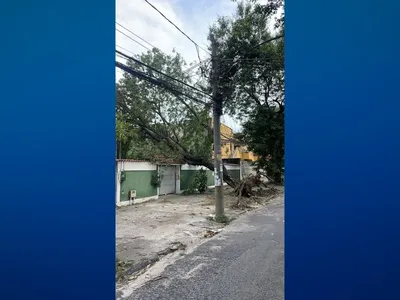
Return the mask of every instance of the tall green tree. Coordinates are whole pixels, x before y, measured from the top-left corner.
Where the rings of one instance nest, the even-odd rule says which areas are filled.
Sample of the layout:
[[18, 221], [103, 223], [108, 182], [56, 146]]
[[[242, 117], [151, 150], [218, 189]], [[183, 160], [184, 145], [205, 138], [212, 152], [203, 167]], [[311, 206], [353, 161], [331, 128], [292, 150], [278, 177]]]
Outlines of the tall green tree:
[[259, 169], [265, 170], [269, 177], [276, 183], [281, 183], [283, 179], [282, 176], [284, 168], [284, 107], [278, 110], [274, 108], [262, 106], [254, 110], [250, 115], [249, 121], [245, 122], [243, 126], [243, 131], [238, 136], [238, 138], [244, 141], [249, 145], [249, 149], [258, 155], [259, 159], [257, 163]]
[[283, 6], [283, 2], [279, 0], [270, 1], [266, 4], [261, 4], [256, 0], [238, 3], [235, 15], [230, 17], [220, 17], [210, 29], [209, 40], [215, 39], [218, 45], [219, 77], [218, 85], [223, 104], [226, 112], [239, 118], [243, 123], [243, 133], [237, 136], [248, 145], [249, 149], [260, 157], [258, 163], [259, 167], [265, 169], [270, 177], [280, 183], [283, 170], [284, 158], [284, 41], [284, 14], [279, 14]]
[[126, 156], [126, 150], [127, 143], [129, 143], [131, 138], [132, 132], [129, 125], [124, 119], [123, 115], [119, 112], [117, 113], [116, 114], [116, 138], [117, 146], [116, 144], [117, 154], [117, 158], [121, 158]]

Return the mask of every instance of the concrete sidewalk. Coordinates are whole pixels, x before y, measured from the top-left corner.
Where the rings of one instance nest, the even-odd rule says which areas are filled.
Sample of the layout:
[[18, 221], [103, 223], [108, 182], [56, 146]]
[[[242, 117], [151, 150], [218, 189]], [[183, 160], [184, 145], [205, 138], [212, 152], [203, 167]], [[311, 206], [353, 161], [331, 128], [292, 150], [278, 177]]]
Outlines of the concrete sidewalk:
[[[210, 237], [220, 232], [226, 225], [210, 221], [207, 216], [214, 214], [214, 193], [209, 194], [184, 196], [180, 195], [169, 195], [153, 201], [121, 208], [117, 210], [116, 236], [117, 268], [117, 291], [124, 291], [128, 285], [133, 290], [148, 281], [157, 278], [166, 267], [190, 253]], [[236, 201], [236, 197], [232, 196], [230, 189], [226, 187], [225, 196], [226, 215], [232, 218], [236, 218], [247, 211], [230, 208], [231, 204]], [[253, 209], [261, 206], [254, 204]]]
[[284, 218], [283, 195], [276, 198], [265, 207], [241, 216], [219, 234], [203, 243], [191, 253], [167, 268], [157, 279], [149, 282], [135, 290], [130, 296], [126, 293], [124, 299], [134, 300], [205, 299], [236, 300], [284, 300]]

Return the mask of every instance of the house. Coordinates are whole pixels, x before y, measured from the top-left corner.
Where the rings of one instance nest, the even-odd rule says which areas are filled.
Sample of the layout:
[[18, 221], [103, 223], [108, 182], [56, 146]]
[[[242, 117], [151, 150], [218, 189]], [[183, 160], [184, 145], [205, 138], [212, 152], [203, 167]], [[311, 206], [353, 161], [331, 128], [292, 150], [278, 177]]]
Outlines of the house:
[[[167, 160], [169, 161], [159, 160], [152, 162], [140, 160], [128, 159], [116, 159], [116, 206], [122, 206], [139, 203], [158, 198], [168, 194], [179, 194], [188, 189], [194, 180], [197, 171], [204, 167], [185, 164], [179, 161]], [[242, 177], [240, 165], [226, 164], [226, 168], [234, 178], [239, 179]], [[207, 183], [209, 188], [214, 187], [214, 172], [206, 169], [208, 181]], [[158, 185], [154, 185], [154, 180], [159, 180]]]
[[[233, 138], [235, 137], [232, 128], [222, 123], [221, 124], [220, 128], [221, 136], [221, 152], [222, 160], [229, 160], [236, 159], [242, 161], [253, 162], [257, 160], [257, 156], [255, 154], [248, 150], [247, 146]], [[214, 159], [214, 150], [212, 156]], [[212, 120], [211, 125], [212, 127]]]
[[[128, 159], [122, 159], [116, 160], [116, 205], [121, 206], [144, 202], [153, 199], [158, 199], [159, 196], [170, 194], [179, 194], [188, 189], [194, 180], [197, 171], [203, 167], [190, 165], [178, 159], [156, 156], [152, 162], [140, 160]], [[225, 166], [231, 176], [235, 179], [240, 179], [249, 172], [253, 170], [253, 166], [247, 165], [256, 160], [256, 156], [248, 150], [246, 146], [235, 140], [233, 136], [233, 130], [224, 124], [221, 124], [221, 132], [222, 158]], [[210, 188], [214, 186], [214, 172], [207, 169], [208, 185]], [[154, 180], [160, 180], [156, 186]]]

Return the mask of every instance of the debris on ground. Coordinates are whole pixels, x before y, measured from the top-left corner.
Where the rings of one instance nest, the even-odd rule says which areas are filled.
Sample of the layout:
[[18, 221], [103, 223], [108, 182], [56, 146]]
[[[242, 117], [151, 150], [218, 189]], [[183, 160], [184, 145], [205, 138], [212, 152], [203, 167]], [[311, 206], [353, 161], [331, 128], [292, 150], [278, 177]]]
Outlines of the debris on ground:
[[117, 260], [116, 267], [116, 281], [119, 282], [124, 282], [136, 279], [140, 274], [142, 270], [146, 269], [146, 268], [155, 263], [158, 259], [159, 258], [155, 258], [153, 259], [144, 259], [140, 261], [136, 262], [132, 261], [125, 261]]
[[204, 234], [204, 238], [210, 238], [214, 236], [218, 233], [218, 231], [212, 230], [207, 230]]
[[186, 249], [186, 245], [185, 245], [180, 242], [173, 242], [169, 247], [165, 249], [158, 252], [157, 251], [158, 256], [164, 256], [169, 254], [178, 250], [184, 250]]
[[267, 183], [263, 178], [261, 173], [258, 173], [249, 175], [240, 181], [234, 190], [234, 195], [238, 196], [237, 197], [237, 201], [232, 207], [242, 209], [249, 208], [252, 203], [256, 203], [262, 205], [265, 197], [276, 196], [280, 191]]
[[[168, 264], [190, 252], [205, 240], [214, 237], [228, 224], [215, 222], [215, 198], [213, 194], [207, 193], [202, 195], [173, 195], [163, 196], [156, 200], [119, 208], [116, 215], [117, 220], [116, 229], [116, 250], [117, 254], [116, 273], [117, 286], [122, 287], [129, 282], [140, 282], [145, 281], [149, 278], [156, 278]], [[225, 214], [229, 217], [229, 222], [235, 219], [241, 214], [265, 203], [275, 195], [282, 192], [271, 187], [267, 189], [254, 189], [254, 196], [249, 199], [248, 208], [238, 210], [237, 203], [238, 199], [233, 188], [224, 187]]]
[[163, 257], [176, 251], [181, 250], [185, 250], [187, 246], [179, 242], [173, 242], [169, 247], [160, 251], [155, 255], [148, 259], [143, 259], [137, 262], [131, 261], [122, 261], [117, 259], [116, 264], [116, 278], [117, 282], [124, 282], [133, 280], [137, 278], [144, 270], [149, 268]]

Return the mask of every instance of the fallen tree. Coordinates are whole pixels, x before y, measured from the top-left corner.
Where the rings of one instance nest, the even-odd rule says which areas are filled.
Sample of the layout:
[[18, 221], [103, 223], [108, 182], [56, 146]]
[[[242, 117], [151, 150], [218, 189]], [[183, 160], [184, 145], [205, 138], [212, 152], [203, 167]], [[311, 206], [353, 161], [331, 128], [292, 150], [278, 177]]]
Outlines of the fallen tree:
[[[214, 172], [214, 165], [211, 159], [213, 138], [210, 123], [211, 100], [208, 95], [210, 84], [203, 76], [197, 82], [193, 81], [193, 74], [184, 71], [185, 62], [179, 53], [174, 51], [170, 56], [156, 49], [147, 52], [127, 60], [127, 67], [136, 70], [132, 73], [125, 72], [117, 87], [117, 113], [131, 128], [134, 133], [120, 143], [120, 152], [134, 158], [151, 159], [157, 154], [177, 158], [188, 164], [202, 166]], [[245, 122], [258, 107], [284, 107], [283, 35], [283, 17], [277, 19], [278, 34], [272, 35], [267, 25], [273, 15], [282, 5], [282, 0], [275, 0], [266, 5], [262, 5], [253, 0], [246, 4], [239, 2], [235, 18], [220, 18], [210, 30], [210, 34], [219, 40], [219, 56], [225, 58], [219, 61], [218, 88], [226, 110], [229, 114], [241, 117]], [[256, 178], [246, 178], [239, 182], [233, 179], [224, 166], [223, 171], [223, 180], [234, 189], [239, 189], [239, 197], [251, 197], [253, 188], [259, 183]], [[202, 76], [210, 71], [206, 66], [201, 66]], [[275, 143], [276, 148], [283, 153], [283, 145]], [[257, 147], [266, 147], [266, 143], [261, 143]], [[269, 148], [266, 154], [274, 156]], [[259, 148], [249, 145], [253, 151]], [[283, 137], [283, 131], [276, 134]], [[262, 124], [256, 129], [266, 127]], [[270, 135], [269, 129], [265, 134]], [[125, 127], [121, 127], [121, 133]]]
[[[191, 165], [203, 166], [214, 172], [214, 165], [211, 160], [212, 154], [213, 131], [210, 125], [209, 105], [204, 105], [205, 101], [196, 101], [196, 97], [199, 97], [199, 93], [189, 89], [184, 90], [186, 97], [176, 91], [155, 85], [151, 82], [139, 78], [125, 71], [123, 77], [117, 85], [116, 110], [119, 128], [130, 128], [130, 134], [124, 134], [122, 143], [117, 143], [121, 146], [120, 153], [124, 153], [125, 158], [131, 158], [151, 160], [155, 157], [163, 156], [175, 159]], [[160, 71], [185, 83], [190, 84], [191, 77], [184, 73], [183, 68], [185, 64], [181, 56], [177, 52], [172, 55], [166, 55], [155, 49], [144, 54], [138, 55], [136, 59]], [[234, 189], [237, 183], [223, 167], [223, 180]], [[138, 65], [133, 61], [128, 60], [127, 64], [130, 68], [149, 73], [149, 69]], [[157, 79], [166, 81], [164, 77], [161, 76]]]
[[[249, 207], [250, 199], [252, 199], [257, 202], [257, 197], [260, 196], [266, 197], [265, 196], [276, 194], [278, 190], [274, 187], [269, 185], [273, 182], [268, 179], [263, 172], [257, 172], [256, 174], [252, 174], [247, 176], [239, 182], [236, 186], [234, 190], [235, 195], [238, 197], [236, 204], [234, 206], [237, 208], [245, 208]], [[266, 183], [265, 179], [269, 180]], [[263, 181], [263, 177], [265, 178]]]

